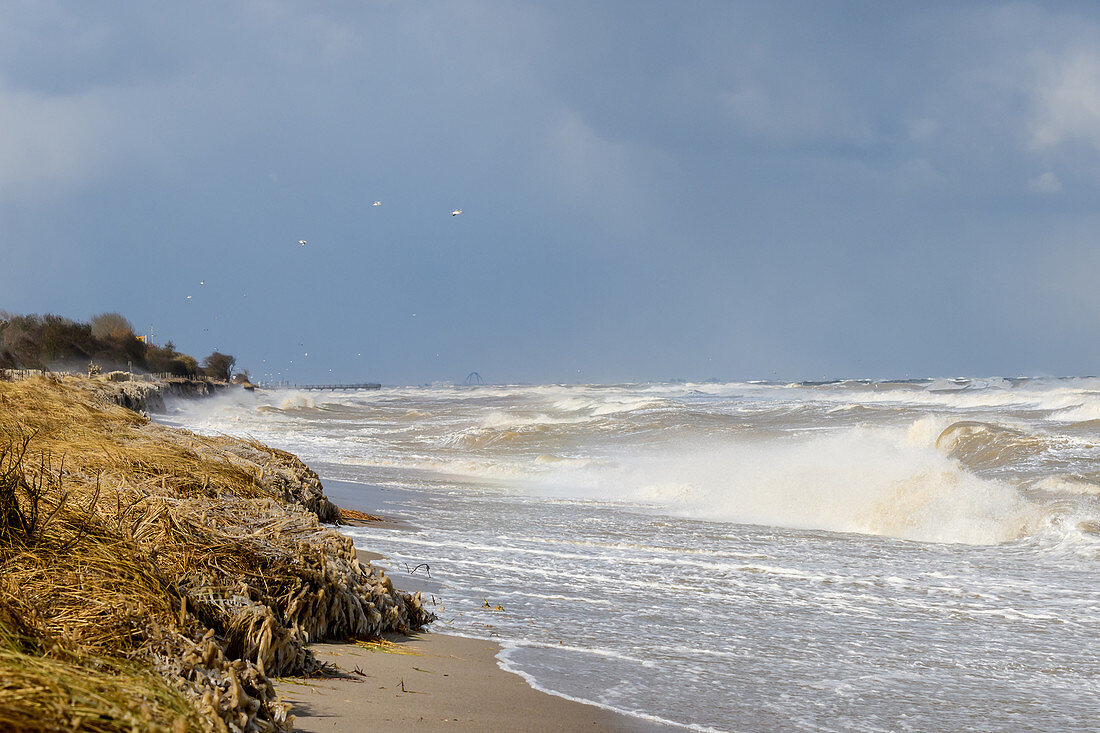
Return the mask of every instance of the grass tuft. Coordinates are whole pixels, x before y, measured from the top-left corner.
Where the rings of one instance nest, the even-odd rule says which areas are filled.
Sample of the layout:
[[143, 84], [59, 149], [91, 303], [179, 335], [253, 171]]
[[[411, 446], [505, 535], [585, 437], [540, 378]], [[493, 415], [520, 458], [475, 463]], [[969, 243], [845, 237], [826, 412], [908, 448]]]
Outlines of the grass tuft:
[[51, 730], [286, 730], [290, 724], [287, 707], [277, 699], [268, 675], [309, 674], [320, 668], [306, 644], [312, 640], [375, 639], [382, 631], [413, 631], [434, 619], [417, 597], [396, 591], [384, 573], [357, 560], [351, 540], [320, 521], [338, 519], [340, 513], [323, 495], [318, 477], [292, 455], [252, 442], [169, 429], [100, 399], [92, 379], [38, 379], [0, 383], [0, 729]]

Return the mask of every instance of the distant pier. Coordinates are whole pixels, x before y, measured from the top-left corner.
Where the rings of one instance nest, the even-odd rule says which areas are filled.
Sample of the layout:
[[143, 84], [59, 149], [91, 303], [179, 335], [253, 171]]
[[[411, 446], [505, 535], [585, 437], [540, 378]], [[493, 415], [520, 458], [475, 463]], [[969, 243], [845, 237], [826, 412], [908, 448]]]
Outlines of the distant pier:
[[377, 390], [381, 388], [381, 383], [359, 383], [355, 384], [329, 384], [307, 385], [293, 385], [287, 384], [278, 386], [282, 388], [301, 390], [313, 390], [318, 391], [323, 390], [328, 391], [351, 390]]

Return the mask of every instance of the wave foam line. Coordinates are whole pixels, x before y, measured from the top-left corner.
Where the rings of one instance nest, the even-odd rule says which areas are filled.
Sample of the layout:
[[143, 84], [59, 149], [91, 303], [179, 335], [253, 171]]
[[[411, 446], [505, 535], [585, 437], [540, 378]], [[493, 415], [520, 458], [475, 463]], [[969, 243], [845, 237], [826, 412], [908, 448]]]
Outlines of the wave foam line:
[[[569, 695], [545, 686], [535, 677], [521, 668], [510, 659], [510, 652], [531, 645], [512, 642], [501, 642], [501, 651], [497, 653], [496, 658], [501, 669], [520, 676], [535, 690], [572, 701], [597, 707], [615, 713], [650, 722], [703, 733], [726, 733], [726, 731], [696, 724], [687, 724], [650, 714], [617, 707], [593, 700]], [[592, 650], [576, 648], [576, 651], [584, 653]]]

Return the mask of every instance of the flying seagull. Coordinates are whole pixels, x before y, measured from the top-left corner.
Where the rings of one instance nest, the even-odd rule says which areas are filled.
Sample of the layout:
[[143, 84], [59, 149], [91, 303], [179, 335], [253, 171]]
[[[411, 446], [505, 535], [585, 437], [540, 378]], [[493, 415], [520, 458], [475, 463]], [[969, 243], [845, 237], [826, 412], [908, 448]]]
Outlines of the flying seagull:
[[205, 280], [201, 280], [200, 283], [200, 285], [205, 285]]
[[372, 206], [381, 206], [382, 204], [382, 202], [377, 200], [375, 201], [373, 201]]
[[304, 246], [307, 244], [307, 240], [299, 240], [299, 242], [300, 246]]
[[451, 216], [456, 216], [461, 214], [464, 212], [460, 209], [456, 209], [451, 212]]

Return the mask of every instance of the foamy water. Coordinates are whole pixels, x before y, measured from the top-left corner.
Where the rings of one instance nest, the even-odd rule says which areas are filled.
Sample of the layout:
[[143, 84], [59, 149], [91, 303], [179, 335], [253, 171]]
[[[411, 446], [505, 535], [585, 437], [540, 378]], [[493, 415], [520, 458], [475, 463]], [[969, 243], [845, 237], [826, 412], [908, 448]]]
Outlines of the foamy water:
[[702, 730], [1091, 730], [1100, 716], [1100, 660], [1093, 648], [1100, 619], [1100, 380], [989, 380], [807, 384], [682, 384], [400, 388], [344, 393], [278, 391], [175, 404], [167, 421], [198, 430], [248, 435], [299, 454], [327, 479], [371, 484], [389, 512], [409, 519], [413, 531], [370, 528], [349, 530], [398, 569], [429, 563], [440, 630], [500, 641], [502, 665], [525, 676], [535, 687], [639, 716]]

